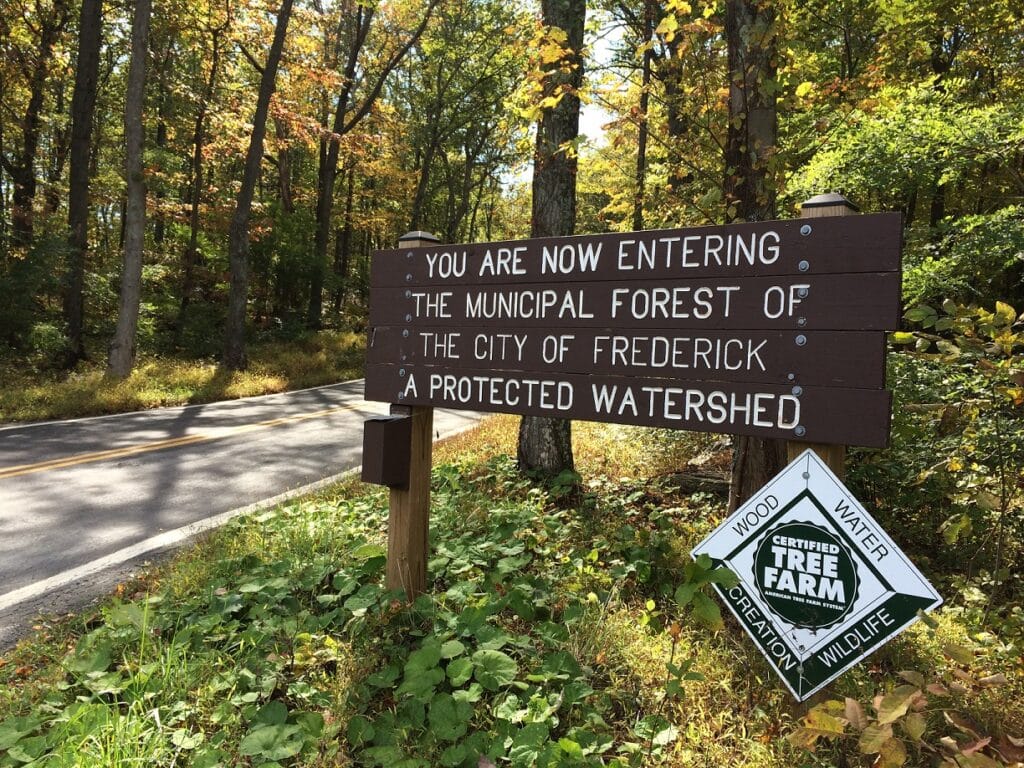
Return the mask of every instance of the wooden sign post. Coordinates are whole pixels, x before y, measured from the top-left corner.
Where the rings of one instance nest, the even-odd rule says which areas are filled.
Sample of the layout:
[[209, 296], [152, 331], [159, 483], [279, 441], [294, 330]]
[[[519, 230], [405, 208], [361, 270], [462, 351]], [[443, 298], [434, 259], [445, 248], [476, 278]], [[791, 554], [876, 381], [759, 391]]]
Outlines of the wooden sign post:
[[[433, 407], [403, 404], [399, 401], [390, 408], [391, 415], [411, 418], [411, 431], [409, 447], [409, 480], [406, 488], [391, 487], [389, 501], [388, 541], [386, 571], [386, 587], [390, 590], [403, 590], [409, 602], [426, 590], [427, 559], [429, 548], [429, 518], [432, 457]], [[415, 248], [438, 243], [439, 239], [430, 233], [415, 230], [399, 238], [399, 248]]]
[[[845, 216], [857, 213], [859, 209], [842, 195], [837, 193], [828, 193], [815, 196], [801, 203], [801, 219], [814, 219], [826, 217]], [[787, 441], [787, 459], [791, 462], [805, 450], [809, 449], [814, 451], [838, 478], [845, 479], [846, 444], [829, 444]], [[813, 228], [813, 223], [809, 223], [805, 226]]]

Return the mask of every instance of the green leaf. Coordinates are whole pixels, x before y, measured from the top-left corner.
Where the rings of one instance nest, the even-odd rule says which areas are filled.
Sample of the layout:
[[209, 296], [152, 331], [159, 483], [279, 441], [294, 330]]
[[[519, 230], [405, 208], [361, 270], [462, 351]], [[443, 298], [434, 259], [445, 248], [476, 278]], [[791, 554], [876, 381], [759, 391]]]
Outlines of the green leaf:
[[239, 746], [239, 753], [246, 756], [261, 757], [270, 760], [279, 760], [293, 757], [301, 751], [303, 744], [303, 739], [300, 727], [296, 725], [281, 724], [261, 726], [249, 732], [242, 740]]
[[435, 688], [445, 677], [444, 671], [439, 668], [414, 672], [405, 676], [402, 683], [396, 691], [398, 695], [410, 694], [417, 699], [425, 699], [432, 695]]
[[435, 640], [429, 640], [424, 642], [421, 648], [411, 653], [405, 665], [404, 673], [407, 677], [418, 672], [430, 670], [437, 667], [442, 657], [441, 645]]
[[886, 740], [881, 746], [879, 752], [879, 768], [897, 768], [905, 763], [907, 758], [906, 748], [900, 739], [894, 737]]
[[361, 715], [357, 715], [351, 718], [346, 729], [346, 735], [349, 742], [352, 746], [357, 747], [370, 742], [374, 738], [375, 732], [374, 726], [369, 719]]
[[470, 704], [463, 702], [457, 702], [450, 694], [440, 693], [435, 696], [430, 703], [428, 711], [428, 719], [430, 726], [430, 731], [439, 739], [445, 741], [455, 741], [461, 737], [467, 732], [473, 711]]
[[97, 641], [91, 636], [86, 636], [85, 641], [76, 650], [74, 655], [67, 665], [69, 670], [76, 673], [85, 674], [104, 671], [108, 669], [112, 661], [112, 646], [109, 639], [103, 638]]
[[467, 658], [460, 658], [454, 660], [447, 665], [447, 675], [453, 687], [459, 687], [469, 680], [473, 672], [473, 664], [471, 660]]
[[722, 629], [724, 625], [719, 607], [713, 599], [701, 592], [696, 592], [693, 597], [693, 609], [695, 617], [709, 628], [716, 630]]
[[892, 723], [906, 714], [913, 699], [920, 694], [920, 689], [913, 685], [904, 685], [898, 687], [882, 698], [878, 706], [878, 716], [877, 720], [879, 725], [886, 725]]
[[739, 578], [733, 571], [726, 567], [722, 566], [711, 571], [707, 576], [707, 582], [719, 585], [726, 589], [730, 589], [739, 584]]
[[270, 701], [257, 712], [252, 721], [254, 725], [280, 725], [286, 722], [288, 715], [288, 710], [285, 704], [279, 701]]
[[895, 332], [890, 335], [890, 340], [892, 343], [900, 345], [913, 343], [916, 339], [916, 335], [914, 333], [906, 332]]
[[948, 643], [943, 646], [941, 651], [959, 664], [966, 666], [972, 665], [974, 658], [974, 652], [969, 648], [958, 644]]
[[923, 714], [918, 712], [912, 712], [907, 716], [903, 722], [903, 727], [912, 740], [916, 741], [920, 740], [926, 729], [926, 720]]
[[41, 719], [30, 717], [14, 717], [0, 722], [0, 751], [5, 750], [10, 748], [24, 737], [34, 732], [42, 723]]
[[382, 546], [378, 544], [367, 543], [360, 546], [353, 550], [351, 554], [354, 559], [359, 560], [368, 560], [375, 557], [386, 556], [386, 549]]
[[512, 683], [518, 671], [517, 663], [509, 656], [501, 651], [493, 650], [478, 650], [472, 657], [475, 678], [486, 690], [494, 692]]
[[531, 723], [522, 728], [513, 739], [509, 755], [513, 768], [531, 768], [537, 764], [544, 745], [548, 739], [549, 729], [545, 723]]
[[440, 649], [441, 658], [446, 659], [450, 659], [462, 655], [465, 651], [465, 645], [457, 639], [453, 639], [444, 643]]
[[454, 768], [462, 764], [466, 759], [469, 753], [468, 748], [464, 743], [448, 746], [442, 753], [440, 757], [441, 764], [447, 768]]
[[880, 725], [875, 724], [867, 726], [861, 734], [858, 744], [859, 750], [862, 754], [875, 754], [879, 752], [885, 742], [892, 737], [892, 729], [891, 725]]
[[185, 729], [178, 729], [171, 734], [170, 739], [172, 744], [182, 750], [192, 750], [197, 748], [204, 741], [205, 737], [202, 732], [192, 733]]
[[684, 607], [690, 603], [698, 588], [697, 584], [691, 582], [682, 584], [676, 589], [674, 597], [675, 601], [680, 607]]

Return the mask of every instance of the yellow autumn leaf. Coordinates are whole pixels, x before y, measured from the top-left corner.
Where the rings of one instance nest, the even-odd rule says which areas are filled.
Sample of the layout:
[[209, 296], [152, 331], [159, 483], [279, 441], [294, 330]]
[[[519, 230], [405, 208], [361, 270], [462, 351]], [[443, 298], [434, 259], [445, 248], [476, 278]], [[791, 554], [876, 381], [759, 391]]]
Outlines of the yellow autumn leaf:
[[799, 98], [803, 98], [810, 94], [814, 87], [813, 83], [809, 81], [806, 81], [799, 84], [796, 89], [796, 96]]

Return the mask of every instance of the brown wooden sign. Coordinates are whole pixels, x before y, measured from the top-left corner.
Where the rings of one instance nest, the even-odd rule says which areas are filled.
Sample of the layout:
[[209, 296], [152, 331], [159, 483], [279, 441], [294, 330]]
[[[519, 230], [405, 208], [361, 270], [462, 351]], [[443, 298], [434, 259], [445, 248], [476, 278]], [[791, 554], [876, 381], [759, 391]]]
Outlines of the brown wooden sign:
[[462, 369], [451, 366], [367, 365], [366, 399], [439, 407], [557, 417], [637, 425], [880, 447], [887, 445], [892, 395], [887, 390], [713, 382], [676, 382], [658, 378], [549, 374]]
[[459, 245], [438, 245], [412, 249], [376, 251], [371, 268], [371, 286], [482, 285], [536, 282], [547, 283], [612, 280], [617, 281], [714, 277], [805, 275], [900, 271], [901, 217], [897, 212], [859, 216], [733, 224], [729, 225]]
[[770, 437], [824, 443], [882, 446], [887, 443], [891, 397], [884, 387], [884, 334], [900, 323], [900, 214], [878, 214], [452, 246], [430, 245], [375, 253], [372, 265], [366, 397], [394, 403], [549, 416]]
[[375, 326], [368, 341], [367, 360], [368, 364], [445, 365], [468, 370], [528, 371], [541, 375], [564, 373], [650, 377], [684, 381], [759, 382], [853, 388], [881, 388], [885, 387], [884, 334], [875, 332], [787, 331], [696, 331], [665, 328], [643, 331], [602, 328], [555, 327], [537, 331], [454, 326]]

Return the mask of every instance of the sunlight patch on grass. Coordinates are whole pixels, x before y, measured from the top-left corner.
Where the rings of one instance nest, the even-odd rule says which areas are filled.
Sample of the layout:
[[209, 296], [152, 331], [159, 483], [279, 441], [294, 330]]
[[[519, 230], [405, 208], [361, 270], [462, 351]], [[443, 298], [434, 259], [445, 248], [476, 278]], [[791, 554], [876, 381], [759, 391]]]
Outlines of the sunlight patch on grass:
[[203, 403], [268, 394], [323, 385], [356, 378], [362, 374], [365, 337], [361, 334], [325, 331], [291, 342], [273, 342], [253, 346], [250, 351], [251, 363], [246, 372], [227, 372], [214, 362], [171, 358], [147, 358], [140, 361], [130, 376], [120, 382], [106, 378], [101, 361], [84, 364], [67, 376], [19, 369], [7, 362], [0, 380], [0, 422], [29, 421], [69, 418], [142, 410], [156, 407]]

